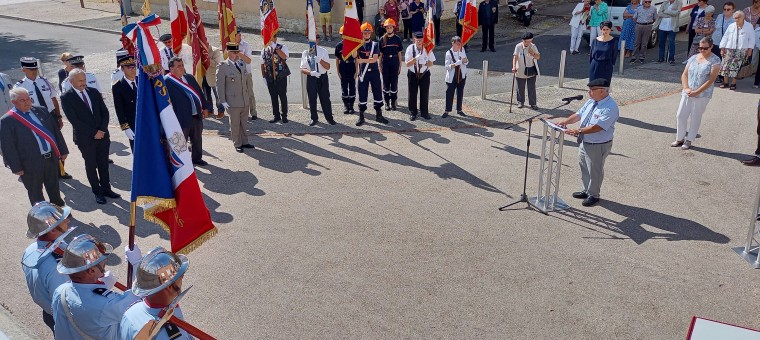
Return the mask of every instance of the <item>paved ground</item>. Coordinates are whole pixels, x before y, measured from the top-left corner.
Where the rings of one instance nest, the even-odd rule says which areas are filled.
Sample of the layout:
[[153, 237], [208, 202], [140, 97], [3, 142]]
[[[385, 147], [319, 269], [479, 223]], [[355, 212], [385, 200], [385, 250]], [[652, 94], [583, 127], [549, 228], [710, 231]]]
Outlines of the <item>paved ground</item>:
[[[478, 96], [466, 98], [468, 117], [409, 122], [403, 111], [390, 113], [390, 127], [372, 123], [358, 130], [351, 125], [356, 117], [339, 115], [339, 125], [308, 128], [306, 112], [292, 106], [293, 123], [280, 126], [256, 121], [248, 130], [257, 149], [242, 155], [233, 152], [224, 121], [207, 120], [204, 145], [209, 166], [196, 169], [206, 202], [221, 233], [190, 255], [191, 267], [184, 282], [195, 286], [182, 305], [188, 320], [221, 339], [258, 338], [611, 338], [683, 338], [693, 314], [758, 329], [755, 301], [760, 293], [752, 284], [757, 274], [730, 249], [744, 243], [754, 191], [760, 179], [757, 169], [738, 164], [753, 149], [757, 93], [745, 79], [737, 92], [716, 89], [694, 148], [688, 152], [666, 146], [673, 140], [680, 67], [647, 63], [613, 79], [613, 94], [623, 106], [599, 207], [584, 208], [569, 196], [578, 186], [579, 178], [575, 142], [566, 141], [560, 194], [573, 208], [546, 216], [524, 208], [501, 212], [497, 208], [517, 199], [521, 190], [527, 124], [512, 125], [536, 114], [567, 115], [581, 104], [577, 102], [557, 110], [548, 109], [560, 104], [558, 98], [584, 93], [585, 80], [570, 78], [562, 89], [546, 83], [539, 90], [541, 111], [509, 109], [509, 91], [495, 91], [483, 102]], [[9, 173], [0, 177], [7, 198], [0, 211], [7, 218], [0, 231], [8, 239], [0, 253], [0, 267], [8, 270], [0, 279], [0, 303], [8, 313], [0, 313], [0, 330], [15, 339], [51, 339], [26, 291], [17, 259], [29, 241], [23, 237], [27, 204], [24, 187]], [[114, 245], [118, 256], [108, 263], [119, 276], [127, 275], [122, 258], [127, 238], [128, 201], [112, 200], [105, 206], [96, 205], [86, 183], [81, 155], [75, 150], [66, 166], [75, 179], [61, 182], [66, 201], [75, 210], [78, 228]], [[130, 186], [131, 155], [124, 136], [111, 127], [114, 188], [126, 196]], [[158, 226], [140, 220], [137, 231], [138, 242], [144, 250], [167, 243], [167, 236]], [[536, 189], [540, 135], [534, 125], [527, 191], [531, 196]], [[112, 53], [93, 51], [93, 68], [107, 70], [112, 62]], [[443, 111], [440, 98], [430, 101], [433, 114]], [[577, 60], [572, 71], [583, 77], [583, 63]], [[548, 33], [536, 39], [563, 39]], [[0, 55], [13, 50], [0, 43]], [[103, 34], [82, 35], [87, 41]], [[63, 135], [72, 135], [68, 124]]]

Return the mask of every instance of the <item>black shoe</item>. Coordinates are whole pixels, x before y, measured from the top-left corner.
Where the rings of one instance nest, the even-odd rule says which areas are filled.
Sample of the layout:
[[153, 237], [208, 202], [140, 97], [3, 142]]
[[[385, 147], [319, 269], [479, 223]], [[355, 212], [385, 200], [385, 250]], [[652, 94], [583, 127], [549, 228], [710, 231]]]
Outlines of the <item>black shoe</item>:
[[59, 175], [59, 178], [62, 179], [72, 179], [73, 177], [69, 174], [65, 172], [63, 174]]
[[354, 114], [357, 112], [352, 108], [350, 109], [348, 114]]
[[742, 165], [743, 164], [747, 166], [760, 166], [760, 157], [753, 157], [753, 158], [742, 161]]
[[206, 161], [202, 160], [195, 160], [191, 162], [194, 163], [192, 164], [199, 166], [205, 166], [209, 164]]
[[572, 195], [573, 198], [580, 199], [585, 199], [589, 197], [587, 193], [583, 191], [578, 191], [580, 192], [574, 192]]
[[312, 120], [310, 124], [309, 122], [309, 126], [314, 126], [318, 124], [318, 120]]
[[637, 59], [635, 58], [634, 58], [630, 60], [631, 65], [632, 64], [636, 63]]
[[114, 161], [113, 160], [109, 158], [108, 161], [109, 164], [114, 164]]
[[485, 52], [486, 50], [486, 48], [481, 48], [480, 52]]
[[385, 101], [385, 108], [388, 108], [389, 110], [390, 106], [390, 101]]
[[644, 64], [645, 63], [645, 59], [641, 58], [639, 59], [639, 63]]
[[417, 119], [417, 115], [415, 114], [411, 114], [410, 119], [410, 121], [415, 121]]
[[104, 196], [106, 196], [110, 198], [115, 199], [121, 198], [121, 195], [112, 191], [110, 191], [105, 193], [104, 192]]
[[336, 125], [338, 123], [333, 119], [327, 119], [328, 124], [332, 125]]
[[258, 117], [256, 116], [251, 116], [250, 119], [252, 121], [254, 121], [258, 119]]
[[240, 148], [244, 148], [255, 149], [255, 146], [251, 144], [244, 144], [240, 146], [242, 147]]
[[269, 123], [276, 123], [282, 120], [281, 119], [279, 116], [275, 116], [274, 119], [270, 120]]
[[425, 113], [426, 114], [421, 114], [421, 117], [426, 120], [432, 119], [431, 118], [431, 116], [429, 114]]
[[531, 109], [536, 110], [538, 110], [538, 106], [536, 105], [531, 105], [531, 107], [530, 105]]
[[236, 147], [235, 150], [239, 153], [243, 153], [244, 151], [242, 147]]
[[582, 205], [586, 207], [590, 207], [598, 203], [600, 200], [599, 198], [591, 196], [587, 197], [582, 203]]
[[461, 116], [468, 116], [462, 111], [457, 111], [457, 114]]
[[391, 109], [395, 111], [396, 109], [397, 111], [397, 107], [396, 100], [393, 100], [391, 103]]
[[349, 109], [345, 109], [343, 112], [343, 114], [350, 114], [350, 113]]
[[96, 195], [96, 200], [94, 201], [98, 204], [106, 204], [106, 200], [104, 196], [102, 195]]
[[387, 119], [382, 116], [382, 114], [376, 114], [376, 121], [382, 124], [387, 124], [390, 122]]
[[449, 116], [449, 112], [447, 111], [443, 113], [441, 117], [442, 118], [447, 118]]
[[666, 60], [662, 59], [659, 59], [655, 62], [660, 63], [662, 63]]
[[675, 65], [675, 61], [674, 60], [670, 60], [669, 63], [672, 67], [673, 66]]
[[518, 106], [518, 108], [523, 108], [524, 106], [524, 104], [523, 103], [519, 103]]
[[492, 52], [496, 52], [495, 48], [490, 48], [491, 53]]
[[288, 116], [283, 115], [282, 118], [282, 123], [288, 123], [289, 121], [287, 117]]
[[359, 114], [359, 118], [357, 122], [354, 124], [357, 126], [361, 126], [365, 123], [364, 112], [360, 112]]

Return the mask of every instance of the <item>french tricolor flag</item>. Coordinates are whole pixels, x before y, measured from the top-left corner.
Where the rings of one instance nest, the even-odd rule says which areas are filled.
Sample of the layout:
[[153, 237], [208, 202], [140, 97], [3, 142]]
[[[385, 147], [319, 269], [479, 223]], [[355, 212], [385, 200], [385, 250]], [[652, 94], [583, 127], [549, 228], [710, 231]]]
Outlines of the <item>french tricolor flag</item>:
[[139, 75], [137, 105], [131, 200], [144, 208], [144, 218], [158, 224], [170, 233], [172, 253], [188, 253], [216, 234], [217, 230], [213, 224], [199, 187], [186, 140], [169, 99], [157, 48], [149, 30], [150, 26], [159, 25], [160, 19], [150, 15], [138, 23], [126, 26], [123, 31], [134, 40], [137, 47]]
[[465, 0], [465, 2], [461, 8], [458, 19], [462, 26], [462, 44], [466, 45], [470, 39], [474, 36], [478, 29], [478, 20], [477, 5], [476, 0]]

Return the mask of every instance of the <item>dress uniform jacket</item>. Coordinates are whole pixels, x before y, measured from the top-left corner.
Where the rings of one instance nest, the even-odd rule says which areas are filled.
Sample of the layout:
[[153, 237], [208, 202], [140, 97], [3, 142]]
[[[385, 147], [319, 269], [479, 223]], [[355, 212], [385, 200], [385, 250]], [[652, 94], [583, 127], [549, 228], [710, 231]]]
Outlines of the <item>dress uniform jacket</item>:
[[[132, 340], [150, 320], [159, 320], [159, 314], [162, 308], [150, 308], [143, 300], [129, 308], [122, 318], [120, 326], [120, 331], [121, 339], [126, 340]], [[167, 323], [154, 339], [157, 340], [189, 340], [194, 339], [187, 332], [171, 324]], [[178, 305], [174, 310], [174, 316], [183, 320], [183, 314], [181, 309]], [[169, 332], [176, 334], [180, 334], [176, 337], [170, 336]]]
[[114, 106], [119, 123], [122, 130], [130, 128], [134, 130], [135, 126], [136, 112], [136, 105], [137, 93], [136, 88], [137, 84], [137, 80], [135, 77], [135, 89], [133, 89], [131, 84], [127, 79], [122, 77], [122, 79], [115, 83], [112, 87], [112, 91], [114, 102]]
[[[248, 96], [248, 89], [243, 77], [248, 75], [244, 75], [245, 70], [242, 66], [236, 67], [235, 62], [230, 60], [225, 60], [219, 64], [216, 74], [216, 82], [218, 93], [218, 101], [222, 103], [226, 102], [232, 107], [236, 107], [241, 108], [250, 105], [250, 100]], [[238, 67], [242, 69], [238, 70]]]
[[[89, 72], [86, 72], [85, 75], [86, 75], [86, 79], [87, 87], [96, 89], [98, 92], [102, 93], [102, 90], [97, 79], [95, 75]], [[71, 83], [70, 85], [70, 80], [68, 77], [61, 83], [62, 93], [64, 93], [68, 91], [68, 90], [72, 88]]]
[[[133, 304], [138, 303], [141, 299], [129, 291], [123, 293], [118, 293], [106, 288], [104, 284], [87, 284], [67, 282], [58, 287], [53, 295], [52, 308], [55, 321], [55, 339], [85, 339], [79, 332], [83, 333], [91, 339], [100, 339], [104, 340], [119, 339], [120, 334], [119, 330], [121, 321], [124, 314]], [[69, 313], [67, 314], [63, 304], [64, 290]]]
[[48, 243], [41, 241], [36, 241], [28, 246], [25, 251], [22, 260], [22, 267], [28, 288], [34, 302], [38, 305], [47, 313], [52, 315], [52, 298], [55, 291], [59, 286], [69, 280], [67, 275], [60, 274], [57, 270], [57, 260], [52, 252], [48, 253], [45, 257], [40, 257], [47, 247]]
[[0, 73], [0, 117], [2, 117], [6, 112], [10, 110], [13, 106], [10, 99], [9, 91], [14, 87], [10, 80], [9, 76], [3, 73]]
[[[58, 96], [58, 93], [48, 80], [44, 77], [38, 76], [35, 80], [31, 80], [26, 77], [16, 83], [13, 87], [20, 87], [25, 88], [28, 92], [33, 105], [36, 106], [47, 107], [48, 112], [52, 112], [55, 108], [53, 101], [54, 97]], [[45, 103], [43, 104], [39, 99], [40, 95], [41, 95]], [[34, 85], [36, 84], [40, 94], [38, 95]]]

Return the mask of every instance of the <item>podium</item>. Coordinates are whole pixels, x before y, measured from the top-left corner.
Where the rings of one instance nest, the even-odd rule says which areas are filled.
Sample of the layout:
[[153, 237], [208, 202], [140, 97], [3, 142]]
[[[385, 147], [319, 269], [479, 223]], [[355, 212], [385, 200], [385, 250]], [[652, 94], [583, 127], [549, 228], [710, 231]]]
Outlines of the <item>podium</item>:
[[544, 119], [540, 119], [543, 125], [539, 179], [536, 197], [529, 198], [528, 203], [546, 215], [550, 212], [562, 210], [569, 208], [569, 205], [559, 197], [560, 178], [562, 165], [563, 147], [565, 134], [564, 129]]
[[760, 259], [757, 254], [760, 250], [760, 185], [759, 185], [755, 196], [753, 208], [749, 220], [749, 225], [747, 239], [744, 247], [737, 247], [733, 249], [754, 268], [760, 268]]

